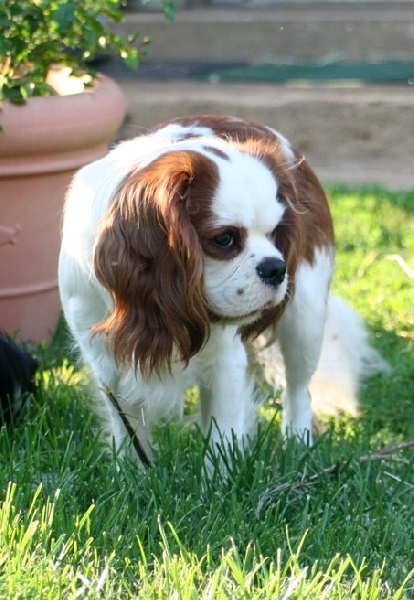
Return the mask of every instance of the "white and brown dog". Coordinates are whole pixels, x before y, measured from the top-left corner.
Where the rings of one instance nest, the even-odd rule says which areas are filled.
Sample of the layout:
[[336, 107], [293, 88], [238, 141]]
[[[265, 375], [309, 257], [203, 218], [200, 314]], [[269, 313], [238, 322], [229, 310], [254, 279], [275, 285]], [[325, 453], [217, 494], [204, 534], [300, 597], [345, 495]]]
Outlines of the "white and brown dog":
[[262, 335], [277, 338], [285, 367], [283, 430], [288, 434], [308, 436], [312, 425], [309, 385], [318, 365], [325, 331], [328, 363], [338, 347], [348, 354], [337, 359], [339, 385], [349, 385], [351, 395], [355, 394], [364, 358], [376, 356], [369, 347], [363, 326], [354, 313], [336, 301], [328, 302], [334, 259], [334, 232], [326, 197], [313, 171], [282, 135], [264, 126], [232, 117], [207, 115], [175, 119], [142, 136], [122, 143], [103, 158], [85, 167], [75, 177], [66, 201], [59, 272], [61, 296], [66, 320], [101, 393], [101, 406], [105, 406], [111, 433], [119, 446], [128, 432], [134, 431], [148, 455], [148, 426], [182, 410], [184, 389], [197, 383], [200, 387], [202, 429], [207, 433], [212, 426], [212, 443], [223, 437], [240, 439], [254, 431], [256, 406], [254, 387], [247, 366], [245, 343]]

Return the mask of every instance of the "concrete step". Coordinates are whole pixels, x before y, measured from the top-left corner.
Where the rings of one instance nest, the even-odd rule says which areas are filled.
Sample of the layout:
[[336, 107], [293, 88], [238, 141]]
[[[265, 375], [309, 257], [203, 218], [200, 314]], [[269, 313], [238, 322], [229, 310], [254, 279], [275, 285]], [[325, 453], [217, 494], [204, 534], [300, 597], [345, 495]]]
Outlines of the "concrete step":
[[179, 9], [173, 24], [167, 24], [162, 12], [126, 10], [124, 21], [118, 26], [118, 30], [130, 33], [137, 30], [153, 39], [146, 62], [162, 62], [198, 61], [205, 62], [246, 62], [250, 63], [276, 61], [295, 62], [343, 60], [353, 62], [389, 60], [393, 59], [414, 61], [414, 2], [373, 2], [278, 4], [268, 7], [241, 8], [237, 7]]

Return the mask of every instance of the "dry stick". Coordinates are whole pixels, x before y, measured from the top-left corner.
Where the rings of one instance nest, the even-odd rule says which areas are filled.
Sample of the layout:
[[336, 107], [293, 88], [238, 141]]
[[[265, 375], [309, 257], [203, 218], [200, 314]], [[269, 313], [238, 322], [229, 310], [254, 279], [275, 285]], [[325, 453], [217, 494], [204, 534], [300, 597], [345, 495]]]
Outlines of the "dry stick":
[[368, 460], [380, 460], [387, 457], [392, 455], [400, 451], [414, 446], [414, 439], [410, 439], [404, 441], [399, 444], [370, 453], [361, 456], [359, 459], [360, 462], [364, 462]]
[[122, 410], [115, 395], [112, 391], [108, 386], [104, 386], [105, 393], [117, 411], [119, 415], [122, 420], [128, 434], [133, 444], [135, 450], [139, 458], [143, 465], [147, 468], [153, 465], [143, 445], [139, 439], [135, 431], [132, 427], [126, 415]]
[[[347, 463], [335, 463], [308, 478], [302, 478], [302, 480], [294, 482], [286, 482], [263, 494], [259, 502], [256, 512], [259, 513], [263, 508], [271, 497], [284, 491], [289, 489], [294, 490], [307, 485], [316, 483], [320, 478], [321, 474], [332, 476], [337, 475], [341, 469], [345, 467]], [[414, 439], [410, 439], [402, 442], [400, 444], [369, 453], [360, 456], [358, 460], [361, 463], [371, 460], [381, 460], [414, 446]], [[395, 477], [395, 480], [402, 482], [400, 479]], [[412, 484], [406, 484], [413, 488]]]
[[403, 484], [411, 489], [414, 489], [414, 485], [405, 481], [404, 482], [401, 478], [394, 474], [387, 471], [384, 471], [384, 475], [385, 475], [398, 482], [399, 483], [403, 483]]
[[400, 255], [388, 255], [386, 258], [391, 261], [393, 261], [397, 263], [402, 269], [409, 278], [414, 279], [414, 272]]

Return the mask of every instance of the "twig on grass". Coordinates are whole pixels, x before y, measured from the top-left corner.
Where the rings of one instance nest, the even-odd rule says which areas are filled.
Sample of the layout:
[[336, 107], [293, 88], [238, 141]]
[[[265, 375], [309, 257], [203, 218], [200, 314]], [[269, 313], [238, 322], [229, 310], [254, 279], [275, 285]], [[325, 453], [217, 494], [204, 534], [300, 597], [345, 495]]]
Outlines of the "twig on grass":
[[399, 444], [370, 453], [365, 454], [359, 457], [359, 462], [365, 462], [369, 460], [380, 460], [386, 458], [395, 454], [398, 452], [414, 446], [414, 439], [409, 439], [404, 441]]
[[414, 485], [408, 482], [401, 479], [401, 478], [394, 474], [387, 471], [384, 471], [384, 475], [388, 476], [389, 477], [395, 481], [399, 483], [401, 483], [408, 487], [412, 489], [414, 489]]
[[412, 279], [414, 279], [414, 272], [409, 266], [403, 258], [402, 256], [394, 254], [395, 255], [390, 255], [386, 256], [386, 259], [392, 261], [396, 262], [402, 269], [407, 276]]
[[118, 413], [122, 421], [135, 450], [137, 455], [143, 466], [147, 468], [152, 466], [151, 458], [144, 445], [131, 425], [125, 412], [121, 408], [117, 398], [109, 386], [105, 385], [103, 388], [108, 398]]
[[[293, 491], [300, 488], [318, 483], [322, 476], [327, 476], [332, 477], [337, 475], [348, 467], [351, 461], [347, 460], [348, 461], [338, 462], [327, 467], [309, 477], [303, 475], [301, 479], [297, 481], [292, 481], [283, 483], [270, 490], [268, 490], [261, 495], [256, 510], [256, 514], [260, 514], [272, 498], [286, 491]], [[361, 455], [357, 460], [361, 464], [368, 461], [383, 460], [393, 457], [397, 453], [414, 446], [414, 439], [408, 439], [396, 445], [372, 452]], [[414, 485], [408, 483], [403, 481], [398, 477], [386, 472], [387, 475], [399, 482], [404, 483], [408, 486], [414, 488]]]

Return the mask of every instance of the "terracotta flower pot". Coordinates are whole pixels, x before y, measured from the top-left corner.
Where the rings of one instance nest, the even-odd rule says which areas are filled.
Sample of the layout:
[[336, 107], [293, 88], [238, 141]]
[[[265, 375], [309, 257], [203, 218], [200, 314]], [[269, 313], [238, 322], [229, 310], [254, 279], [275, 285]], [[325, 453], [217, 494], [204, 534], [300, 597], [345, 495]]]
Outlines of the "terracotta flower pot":
[[62, 212], [66, 189], [75, 171], [85, 164], [105, 154], [111, 139], [122, 122], [125, 114], [125, 98], [114, 80], [101, 76], [93, 87], [84, 92], [61, 96], [31, 98], [25, 106], [16, 106], [4, 101], [0, 111], [0, 124], [3, 129], [0, 133], [0, 329], [24, 339], [38, 342], [50, 339], [56, 328], [60, 312], [60, 304], [57, 283], [57, 272]]

